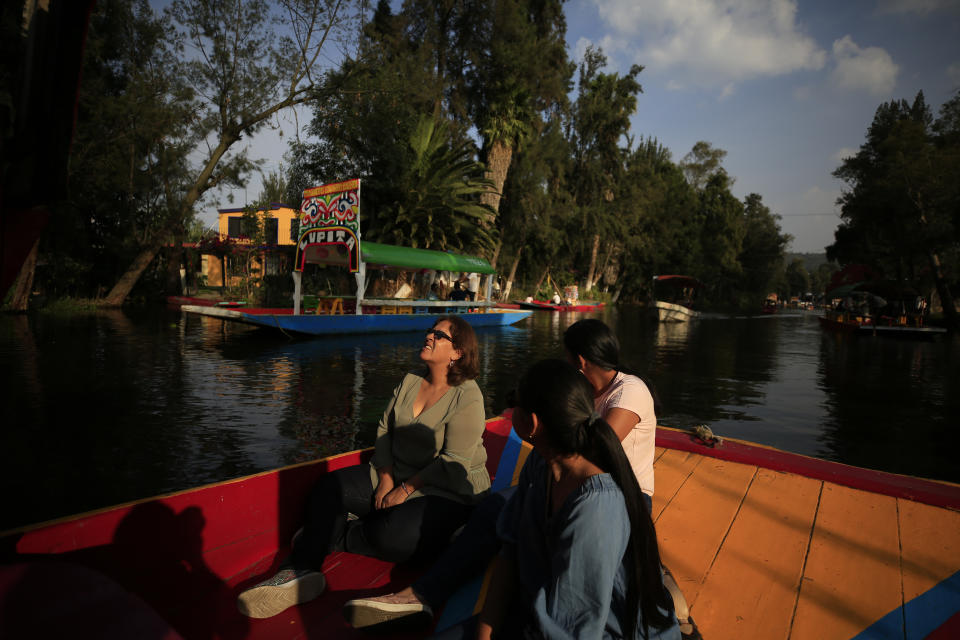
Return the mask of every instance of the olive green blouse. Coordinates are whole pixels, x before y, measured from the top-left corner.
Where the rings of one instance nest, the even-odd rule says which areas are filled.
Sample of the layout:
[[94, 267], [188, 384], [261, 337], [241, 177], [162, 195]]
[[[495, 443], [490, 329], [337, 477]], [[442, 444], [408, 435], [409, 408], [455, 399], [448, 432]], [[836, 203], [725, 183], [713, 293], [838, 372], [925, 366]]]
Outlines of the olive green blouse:
[[424, 376], [409, 372], [396, 389], [379, 424], [371, 466], [371, 478], [375, 488], [378, 482], [376, 469], [392, 465], [394, 481], [398, 484], [418, 474], [424, 486], [410, 495], [410, 499], [426, 495], [437, 495], [467, 503], [477, 502], [490, 487], [490, 479], [485, 466], [487, 455], [481, 438], [486, 426], [482, 393], [474, 380], [468, 380], [450, 389], [435, 403], [414, 417], [413, 406]]

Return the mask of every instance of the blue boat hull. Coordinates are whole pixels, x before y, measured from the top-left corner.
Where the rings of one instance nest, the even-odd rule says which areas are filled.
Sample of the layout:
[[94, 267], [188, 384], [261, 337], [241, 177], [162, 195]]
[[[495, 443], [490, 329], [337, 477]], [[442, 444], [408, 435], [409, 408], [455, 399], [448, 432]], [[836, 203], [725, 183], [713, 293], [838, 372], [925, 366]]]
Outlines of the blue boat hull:
[[[312, 335], [336, 335], [399, 332], [418, 332], [430, 327], [437, 319], [449, 315], [444, 313], [424, 314], [319, 315], [265, 314], [246, 313], [241, 311], [203, 307], [185, 306], [181, 309], [191, 312], [254, 325], [279, 329], [285, 332]], [[484, 313], [463, 313], [458, 315], [476, 328], [506, 326], [515, 323], [532, 315], [532, 311], [498, 310]]]

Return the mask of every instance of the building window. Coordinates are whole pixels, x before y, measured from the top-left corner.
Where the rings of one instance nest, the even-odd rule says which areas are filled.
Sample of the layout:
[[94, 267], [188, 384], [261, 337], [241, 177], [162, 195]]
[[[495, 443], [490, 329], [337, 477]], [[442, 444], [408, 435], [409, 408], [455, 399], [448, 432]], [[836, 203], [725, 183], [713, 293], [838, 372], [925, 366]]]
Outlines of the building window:
[[242, 221], [243, 221], [241, 217], [228, 217], [228, 237], [233, 238], [239, 238], [242, 234]]
[[271, 244], [276, 245], [278, 242], [278, 236], [279, 220], [276, 218], [266, 218], [264, 226], [264, 240], [265, 244]]

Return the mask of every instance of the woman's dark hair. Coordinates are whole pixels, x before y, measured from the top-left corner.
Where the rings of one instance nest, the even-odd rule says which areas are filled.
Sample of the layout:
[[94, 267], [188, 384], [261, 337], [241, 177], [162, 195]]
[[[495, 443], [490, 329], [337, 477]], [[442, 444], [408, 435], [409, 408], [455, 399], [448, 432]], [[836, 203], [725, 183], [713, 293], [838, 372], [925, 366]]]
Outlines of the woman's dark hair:
[[475, 333], [472, 327], [468, 322], [457, 316], [451, 315], [440, 318], [434, 323], [434, 327], [442, 321], [448, 321], [451, 326], [451, 334], [453, 347], [461, 352], [461, 357], [452, 363], [447, 372], [447, 383], [452, 386], [457, 386], [467, 380], [475, 379], [479, 372], [479, 366], [478, 345]]
[[522, 378], [517, 390], [516, 403], [527, 412], [536, 413], [544, 427], [545, 436], [551, 447], [560, 455], [580, 454], [612, 477], [623, 494], [630, 525], [630, 538], [626, 554], [629, 567], [624, 638], [635, 637], [639, 612], [645, 627], [664, 628], [672, 624], [673, 601], [662, 582], [660, 558], [654, 525], [630, 463], [615, 432], [594, 410], [592, 387], [584, 376], [567, 362], [559, 360], [543, 360], [533, 365]]
[[620, 346], [619, 341], [613, 331], [606, 324], [599, 320], [590, 318], [578, 321], [568, 327], [564, 333], [563, 340], [565, 349], [574, 356], [580, 356], [593, 364], [605, 369], [618, 371], [641, 379], [647, 387], [654, 401], [654, 412], [660, 414], [661, 404], [655, 388], [649, 379], [633, 370], [624, 366], [620, 362]]

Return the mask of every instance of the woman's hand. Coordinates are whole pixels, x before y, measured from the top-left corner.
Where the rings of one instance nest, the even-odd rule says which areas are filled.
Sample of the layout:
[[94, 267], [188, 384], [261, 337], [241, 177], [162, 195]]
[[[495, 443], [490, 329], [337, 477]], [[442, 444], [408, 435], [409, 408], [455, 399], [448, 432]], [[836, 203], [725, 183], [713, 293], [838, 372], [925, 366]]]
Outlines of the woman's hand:
[[401, 504], [408, 498], [409, 494], [404, 488], [402, 484], [393, 488], [390, 492], [385, 495], [378, 508], [386, 509]]
[[389, 469], [378, 470], [378, 484], [374, 496], [374, 508], [377, 509], [385, 508], [386, 505], [383, 504], [385, 498], [395, 487], [393, 477]]

